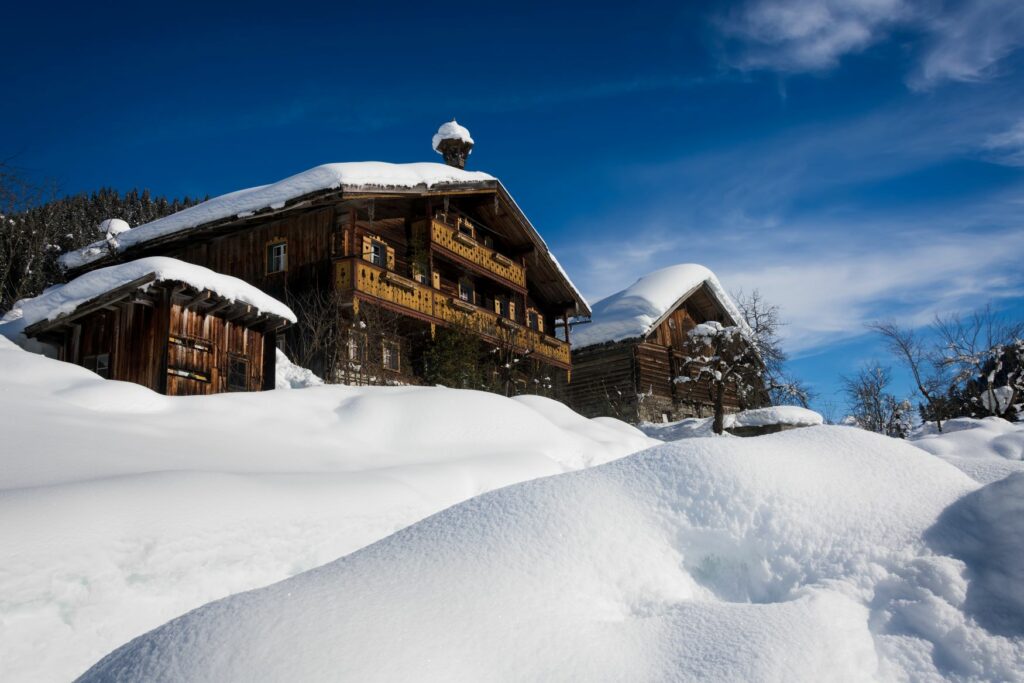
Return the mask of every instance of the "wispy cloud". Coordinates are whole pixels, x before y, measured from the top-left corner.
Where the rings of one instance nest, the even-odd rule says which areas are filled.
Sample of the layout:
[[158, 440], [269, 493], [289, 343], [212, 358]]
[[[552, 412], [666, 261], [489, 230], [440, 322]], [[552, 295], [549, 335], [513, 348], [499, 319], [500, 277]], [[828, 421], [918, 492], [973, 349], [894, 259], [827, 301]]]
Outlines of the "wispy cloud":
[[715, 22], [723, 34], [737, 43], [729, 58], [735, 67], [746, 70], [765, 69], [788, 72], [818, 71], [833, 68], [844, 55], [861, 51], [880, 40], [891, 26], [905, 19], [910, 12], [904, 0], [752, 0]]
[[861, 52], [899, 32], [917, 37], [916, 64], [906, 78], [908, 85], [915, 90], [925, 90], [947, 81], [971, 82], [985, 80], [998, 72], [998, 64], [1024, 44], [1024, 4], [1017, 0], [967, 0], [963, 2], [938, 2], [899, 0], [747, 0], [735, 10], [716, 19], [714, 23], [727, 42], [726, 57], [731, 66], [743, 70], [770, 70], [785, 73], [823, 72], [836, 67], [845, 56]]
[[909, 84], [916, 89], [926, 89], [946, 80], [970, 82], [984, 80], [995, 73], [1000, 62], [1024, 44], [1024, 4], [1017, 0], [972, 0], [958, 5], [953, 10], [937, 14], [925, 20], [925, 28], [930, 34], [927, 48], [916, 71], [910, 77]]
[[1021, 120], [1005, 131], [991, 135], [985, 140], [983, 147], [991, 152], [991, 159], [998, 163], [1014, 166], [1024, 166], [1024, 120]]
[[[655, 165], [625, 169], [616, 182], [645, 189], [645, 205], [631, 205], [599, 222], [587, 216], [590, 242], [558, 252], [593, 301], [629, 285], [639, 274], [677, 262], [696, 261], [713, 268], [731, 290], [756, 288], [785, 309], [789, 349], [802, 353], [863, 334], [866, 321], [895, 315], [909, 324], [925, 324], [937, 313], [971, 309], [992, 301], [1024, 295], [1024, 181], [959, 196], [947, 202], [948, 189], [916, 199], [875, 193], [875, 189], [956, 160], [978, 160], [979, 151], [1008, 153], [1023, 139], [1016, 127], [997, 137], [987, 131], [1007, 128], [1004, 108], [1017, 109], [1000, 95], [998, 108], [989, 99], [921, 101], [847, 121], [798, 127], [767, 138]], [[630, 225], [628, 237], [622, 234], [622, 225]]]

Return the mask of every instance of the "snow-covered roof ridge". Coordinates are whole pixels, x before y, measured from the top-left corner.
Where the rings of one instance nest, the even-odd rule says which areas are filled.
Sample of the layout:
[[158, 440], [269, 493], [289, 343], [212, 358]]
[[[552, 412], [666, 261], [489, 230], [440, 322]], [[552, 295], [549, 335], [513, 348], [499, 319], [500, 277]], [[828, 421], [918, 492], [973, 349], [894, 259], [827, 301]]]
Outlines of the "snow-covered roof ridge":
[[[136, 227], [129, 232], [118, 235], [116, 250], [121, 251], [156, 238], [197, 227], [219, 220], [250, 215], [261, 210], [283, 208], [287, 202], [315, 192], [336, 189], [412, 189], [420, 187], [429, 189], [435, 186], [496, 181], [490, 174], [459, 169], [436, 162], [396, 163], [369, 161], [324, 164], [273, 183], [224, 194], [157, 220]], [[65, 268], [77, 268], [101, 259], [107, 252], [107, 242], [101, 241], [65, 254], [59, 259]]]
[[651, 332], [682, 300], [702, 285], [706, 285], [714, 297], [725, 310], [734, 323], [749, 333], [749, 329], [741, 312], [712, 271], [700, 264], [686, 263], [666, 267], [643, 276], [627, 288], [593, 304], [592, 322], [574, 328], [572, 342], [573, 348], [582, 348], [603, 343], [642, 337]]
[[152, 281], [182, 282], [201, 290], [206, 289], [225, 299], [250, 305], [263, 313], [280, 317], [294, 323], [297, 317], [288, 306], [255, 287], [237, 278], [217, 273], [204, 267], [187, 263], [168, 257], [148, 257], [91, 271], [80, 276], [65, 284], [50, 287], [38, 296], [19, 300], [0, 320], [0, 333], [14, 341], [23, 341], [17, 338], [24, 329], [38, 322], [54, 319], [74, 312], [78, 307], [98, 297], [135, 282], [152, 276]]
[[454, 139], [463, 141], [472, 145], [474, 142], [468, 129], [460, 124], [454, 119], [441, 125], [432, 139], [432, 148], [439, 154], [443, 154], [439, 148], [441, 141], [448, 139]]

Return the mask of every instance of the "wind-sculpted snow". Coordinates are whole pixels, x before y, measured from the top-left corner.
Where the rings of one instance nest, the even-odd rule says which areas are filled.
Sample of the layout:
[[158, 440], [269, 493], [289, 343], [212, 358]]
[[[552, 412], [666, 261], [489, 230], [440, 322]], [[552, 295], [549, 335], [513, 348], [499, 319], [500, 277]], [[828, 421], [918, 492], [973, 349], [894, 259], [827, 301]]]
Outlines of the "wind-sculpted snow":
[[594, 468], [531, 481], [494, 491], [444, 511], [335, 562], [268, 587], [215, 602], [175, 620], [116, 650], [84, 675], [82, 680], [217, 681], [270, 680], [448, 681], [607, 680], [851, 681], [964, 679], [1020, 680], [1024, 666], [1024, 640], [985, 631], [969, 612], [970, 564], [931, 548], [925, 537], [949, 522], [944, 511], [979, 485], [950, 465], [906, 443], [849, 428], [813, 427], [754, 439], [693, 439], [664, 445]]
[[[108, 651], [173, 617], [218, 598], [278, 581], [340, 557], [448, 506], [494, 488], [604, 462], [658, 443], [622, 422], [588, 420], [547, 398], [511, 400], [491, 394], [435, 388], [364, 388], [325, 386], [250, 394], [168, 398], [137, 385], [104, 380], [81, 368], [28, 353], [0, 338], [0, 681], [67, 681]], [[289, 387], [316, 384], [315, 377], [289, 364], [282, 378]]]
[[934, 423], [928, 423], [919, 428], [911, 438], [911, 444], [936, 455], [957, 467], [981, 483], [990, 483], [1001, 479], [1015, 472], [1024, 472], [1024, 423], [1011, 423], [999, 417], [988, 417], [983, 419], [957, 418], [944, 422], [941, 434]]

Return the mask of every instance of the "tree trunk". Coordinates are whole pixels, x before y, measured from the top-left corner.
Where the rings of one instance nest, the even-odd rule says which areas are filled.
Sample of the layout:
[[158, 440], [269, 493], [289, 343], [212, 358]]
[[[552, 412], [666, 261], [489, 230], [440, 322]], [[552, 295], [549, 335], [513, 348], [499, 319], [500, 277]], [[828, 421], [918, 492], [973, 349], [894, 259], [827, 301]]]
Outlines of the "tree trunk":
[[721, 435], [724, 431], [724, 404], [723, 400], [724, 394], [724, 386], [716, 386], [715, 394], [713, 430], [715, 434]]

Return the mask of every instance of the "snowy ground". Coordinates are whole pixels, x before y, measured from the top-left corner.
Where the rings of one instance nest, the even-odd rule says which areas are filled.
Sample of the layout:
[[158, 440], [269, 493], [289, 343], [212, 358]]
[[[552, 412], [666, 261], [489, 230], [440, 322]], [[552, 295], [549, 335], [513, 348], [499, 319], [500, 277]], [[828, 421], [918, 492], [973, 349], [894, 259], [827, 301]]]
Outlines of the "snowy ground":
[[[338, 558], [448, 506], [497, 487], [605, 462], [656, 443], [628, 425], [611, 420], [588, 421], [559, 404], [539, 397], [510, 400], [489, 394], [433, 388], [373, 388], [320, 387], [254, 394], [166, 398], [137, 385], [106, 381], [83, 369], [27, 353], [0, 336], [0, 681], [58, 681], [73, 678], [110, 650], [169, 619], [215, 599], [277, 581]], [[301, 386], [311, 380], [295, 370], [282, 379]]]
[[750, 439], [697, 438], [671, 443], [594, 468], [506, 487], [455, 506], [333, 563], [269, 587], [212, 603], [129, 643], [97, 664], [83, 680], [466, 680], [713, 680], [732, 681], [1021, 680], [1024, 675], [1023, 574], [1020, 561], [1024, 474], [983, 487], [953, 466], [907, 443], [846, 427], [815, 427]]
[[989, 483], [1005, 477], [1012, 473], [1024, 471], [1024, 423], [1013, 424], [996, 417], [981, 419], [959, 418], [944, 423], [940, 434], [933, 423], [926, 424], [912, 436], [911, 441], [917, 446], [946, 460], [980, 482]]
[[[619, 421], [585, 419], [553, 401], [438, 389], [324, 387], [217, 397], [169, 398], [21, 351], [0, 338], [0, 416], [4, 419], [0, 506], [0, 680], [67, 680], [91, 667], [84, 680], [628, 680], [861, 681], [1024, 680], [1024, 475], [1020, 461], [1023, 426], [997, 421], [953, 421], [941, 436], [926, 427], [913, 442], [896, 441], [848, 427], [815, 426], [757, 438], [690, 438], [660, 445]], [[300, 369], [284, 367], [279, 383], [299, 387], [317, 383]]]

